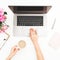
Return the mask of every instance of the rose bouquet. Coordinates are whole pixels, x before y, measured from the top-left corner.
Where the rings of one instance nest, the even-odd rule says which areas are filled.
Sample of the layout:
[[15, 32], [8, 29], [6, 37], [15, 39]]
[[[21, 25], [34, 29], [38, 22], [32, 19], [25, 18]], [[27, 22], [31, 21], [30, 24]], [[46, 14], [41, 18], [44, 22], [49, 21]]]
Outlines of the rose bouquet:
[[5, 24], [6, 18], [7, 20], [6, 14], [7, 16], [7, 12], [3, 11], [4, 10], [0, 8], [0, 33], [5, 31], [8, 27], [9, 26]]

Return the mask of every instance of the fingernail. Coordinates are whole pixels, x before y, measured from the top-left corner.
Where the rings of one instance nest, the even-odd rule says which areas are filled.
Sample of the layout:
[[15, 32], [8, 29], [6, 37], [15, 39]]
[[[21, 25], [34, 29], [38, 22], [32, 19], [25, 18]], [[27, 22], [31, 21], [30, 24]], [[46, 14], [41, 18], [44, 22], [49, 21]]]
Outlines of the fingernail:
[[14, 52], [16, 49], [15, 47]]
[[17, 49], [20, 50], [20, 48]]

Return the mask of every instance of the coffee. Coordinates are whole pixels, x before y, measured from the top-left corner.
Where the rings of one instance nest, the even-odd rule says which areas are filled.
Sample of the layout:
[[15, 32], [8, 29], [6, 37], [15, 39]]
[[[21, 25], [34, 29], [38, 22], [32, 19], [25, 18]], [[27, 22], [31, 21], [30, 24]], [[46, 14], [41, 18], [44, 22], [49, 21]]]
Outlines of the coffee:
[[18, 42], [18, 44], [20, 48], [24, 48], [26, 46], [26, 42], [22, 40]]

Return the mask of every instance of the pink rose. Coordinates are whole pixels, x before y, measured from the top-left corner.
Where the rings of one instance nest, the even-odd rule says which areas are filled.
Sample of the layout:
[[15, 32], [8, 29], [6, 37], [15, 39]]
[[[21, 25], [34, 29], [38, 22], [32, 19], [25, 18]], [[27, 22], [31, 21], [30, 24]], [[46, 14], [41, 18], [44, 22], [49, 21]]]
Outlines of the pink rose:
[[2, 15], [0, 15], [0, 22], [4, 22], [6, 18], [6, 16]]
[[3, 25], [1, 29], [0, 28], [0, 33], [5, 32], [5, 30], [9, 29], [8, 28], [8, 26], [7, 25]]
[[0, 33], [2, 33], [2, 30], [0, 30]]
[[8, 29], [8, 26], [7, 25], [3, 25], [2, 28], [4, 30]]
[[3, 9], [0, 8], [0, 22], [4, 22], [6, 18], [6, 16], [4, 14]]

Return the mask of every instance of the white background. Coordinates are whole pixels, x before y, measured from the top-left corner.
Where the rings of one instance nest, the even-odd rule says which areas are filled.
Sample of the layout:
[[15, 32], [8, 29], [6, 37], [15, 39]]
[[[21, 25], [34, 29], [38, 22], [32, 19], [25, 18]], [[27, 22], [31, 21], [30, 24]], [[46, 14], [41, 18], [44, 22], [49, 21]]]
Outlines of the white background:
[[[50, 37], [51, 37], [53, 33], [57, 32], [60, 33], [60, 6], [59, 8], [60, 4], [59, 6], [60, 2], [59, 4], [60, 1], [58, 0], [20, 0], [22, 1], [18, 0], [0, 0], [0, 8], [2, 8], [6, 11], [8, 12], [7, 19], [6, 23], [10, 26], [8, 30], [6, 31], [10, 34], [10, 38], [9, 39], [2, 49], [1, 51], [0, 49], [0, 59], [2, 60], [6, 60], [6, 58], [9, 54], [12, 47], [13, 46], [17, 44], [19, 42], [17, 41], [24, 40], [26, 41], [26, 47], [25, 48], [20, 50], [12, 59], [13, 60], [37, 60], [35, 50], [33, 45], [29, 37], [14, 37], [13, 34], [13, 15], [12, 11], [8, 8], [8, 5], [49, 5], [53, 6], [51, 10], [49, 11], [47, 15], [48, 21], [48, 27], [47, 25], [49, 32], [47, 37], [39, 37], [38, 42], [43, 54], [45, 60], [60, 60], [60, 48], [56, 49], [53, 48], [49, 46], [48, 41], [49, 43]], [[55, 29], [51, 30], [51, 27], [53, 23], [54, 19], [56, 19], [56, 23], [54, 28]], [[6, 35], [4, 33], [2, 34], [0, 32], [0, 40], [1, 40], [5, 37], [3, 35]]]

